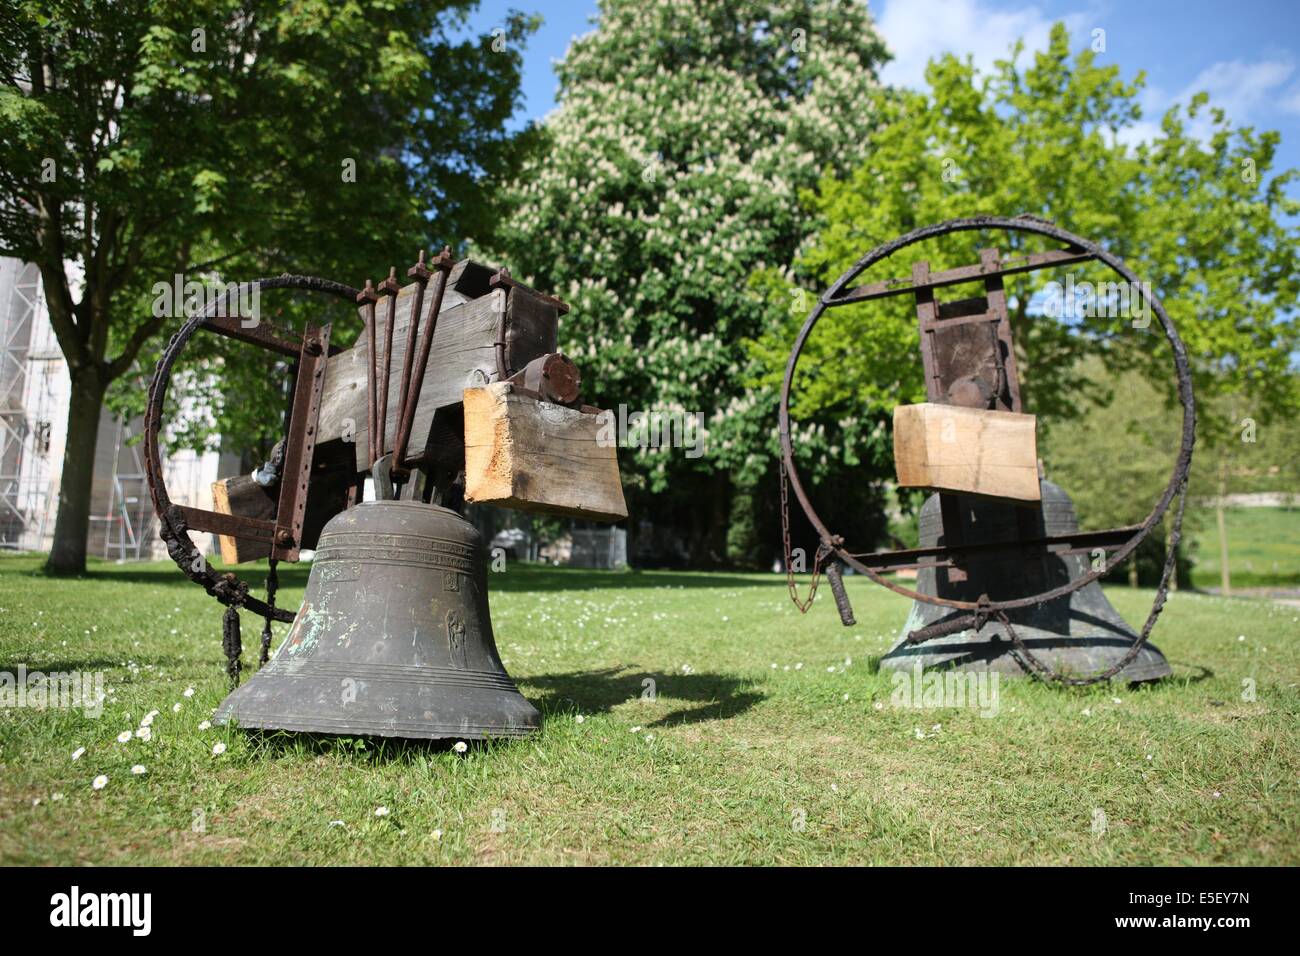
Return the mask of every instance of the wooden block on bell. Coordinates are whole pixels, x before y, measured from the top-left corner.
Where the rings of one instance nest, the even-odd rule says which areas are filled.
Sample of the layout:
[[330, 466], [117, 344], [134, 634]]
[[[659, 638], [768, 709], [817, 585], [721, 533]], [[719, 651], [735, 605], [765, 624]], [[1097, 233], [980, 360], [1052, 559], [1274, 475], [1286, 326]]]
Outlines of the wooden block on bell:
[[[243, 475], [218, 480], [212, 483], [213, 510], [219, 513], [241, 517], [268, 520], [274, 519], [277, 503], [277, 493], [275, 489], [261, 486], [249, 476]], [[221, 558], [227, 564], [235, 564], [268, 557], [271, 552], [270, 542], [219, 535]]]
[[616, 521], [628, 517], [617, 462], [615, 442], [601, 439], [602, 417], [520, 394], [508, 383], [494, 383], [484, 387], [464, 389], [466, 501], [532, 512], [555, 514], [591, 520]]
[[898, 485], [905, 487], [918, 487], [1027, 501], [1040, 501], [1035, 415], [933, 403], [897, 406], [894, 411], [894, 455]]

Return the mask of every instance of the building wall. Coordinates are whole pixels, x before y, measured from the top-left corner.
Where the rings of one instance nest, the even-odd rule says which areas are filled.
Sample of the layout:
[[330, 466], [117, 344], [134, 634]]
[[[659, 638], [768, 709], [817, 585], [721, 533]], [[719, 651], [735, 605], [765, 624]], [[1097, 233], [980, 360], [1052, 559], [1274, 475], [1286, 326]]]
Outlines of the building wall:
[[[66, 424], [71, 381], [49, 319], [35, 266], [0, 256], [0, 550], [48, 551], [52, 542], [66, 441]], [[105, 409], [101, 416], [96, 447], [88, 547], [88, 555], [124, 560], [164, 557], [144, 477], [140, 421], [120, 422]], [[163, 465], [172, 501], [202, 508], [212, 508], [211, 484], [218, 476], [219, 454], [183, 452], [168, 456]], [[212, 551], [214, 536], [194, 534], [195, 544], [205, 553]]]

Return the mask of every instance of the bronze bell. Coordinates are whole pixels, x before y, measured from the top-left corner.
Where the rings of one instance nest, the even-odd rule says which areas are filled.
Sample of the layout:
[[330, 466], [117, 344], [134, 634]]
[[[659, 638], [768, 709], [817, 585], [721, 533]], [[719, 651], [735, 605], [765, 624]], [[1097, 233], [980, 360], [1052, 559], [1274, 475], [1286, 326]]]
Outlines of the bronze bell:
[[239, 727], [351, 735], [467, 740], [524, 736], [538, 729], [542, 718], [507, 675], [494, 643], [488, 607], [485, 547], [480, 533], [456, 512], [417, 501], [381, 500], [362, 503], [335, 516], [322, 529], [302, 606], [278, 652], [249, 682], [228, 696], [216, 713], [217, 722], [235, 721]]
[[[1103, 671], [1125, 656], [1137, 636], [1107, 599], [1098, 581], [1061, 598], [1007, 613], [1013, 628], [1034, 656], [1057, 671], [1084, 677]], [[957, 575], [946, 568], [920, 568], [915, 591], [974, 603], [985, 593], [994, 601], [1009, 600], [1052, 589], [1087, 573], [1087, 555], [1051, 553], [1041, 548], [1023, 547], [972, 558]], [[1011, 653], [1012, 644], [1000, 622], [988, 621], [978, 632], [970, 629], [910, 646], [905, 639], [909, 632], [938, 622], [957, 613], [950, 608], [916, 600], [898, 641], [880, 661], [881, 669], [910, 671], [917, 665], [966, 671], [997, 671], [1009, 676], [1024, 676], [1026, 672]], [[1078, 525], [1071, 499], [1061, 487], [1049, 481], [1041, 481], [1041, 506], [1034, 511], [1005, 500], [958, 495], [962, 537], [966, 543], [1010, 542], [1077, 533]], [[1172, 674], [1163, 653], [1148, 642], [1114, 680], [1132, 682], [1152, 681]], [[919, 519], [920, 547], [942, 546], [944, 530], [940, 501], [937, 493], [925, 501]]]

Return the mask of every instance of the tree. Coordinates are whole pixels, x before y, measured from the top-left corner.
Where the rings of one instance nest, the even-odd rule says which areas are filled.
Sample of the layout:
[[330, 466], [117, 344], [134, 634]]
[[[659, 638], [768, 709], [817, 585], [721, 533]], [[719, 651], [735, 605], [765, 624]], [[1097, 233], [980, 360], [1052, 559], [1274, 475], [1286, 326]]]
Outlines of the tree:
[[[873, 138], [867, 160], [848, 177], [828, 177], [807, 201], [822, 225], [787, 277], [773, 271], [757, 276], [752, 285], [779, 308], [797, 288], [821, 290], [871, 247], [916, 227], [960, 216], [1035, 214], [1103, 244], [1147, 280], [1175, 322], [1191, 357], [1197, 396], [1203, 405], [1235, 393], [1261, 422], [1285, 419], [1300, 409], [1300, 398], [1291, 358], [1300, 343], [1295, 307], [1300, 284], [1295, 203], [1284, 192], [1296, 171], [1270, 175], [1279, 134], [1236, 128], [1202, 96], [1165, 114], [1156, 140], [1128, 146], [1125, 134], [1141, 116], [1137, 98], [1144, 78], [1123, 82], [1116, 66], [1102, 66], [1091, 49], [1071, 56], [1068, 32], [1057, 24], [1048, 49], [1021, 66], [1019, 47], [987, 77], [950, 55], [929, 65], [927, 91], [882, 95], [883, 126]], [[807, 423], [799, 444], [813, 473], [859, 455], [882, 480], [892, 472], [888, 443], [877, 440], [894, 404], [925, 400], [912, 302], [900, 298], [831, 310], [811, 338], [796, 383], [795, 417]], [[1070, 278], [1061, 270], [1008, 280], [1008, 301], [1025, 403], [1048, 427], [1107, 397], [1107, 377], [1089, 373], [1089, 356], [1111, 372], [1139, 369], [1164, 403], [1174, 401], [1172, 358], [1155, 321], [1105, 308], [1091, 309], [1077, 298], [1053, 311], [1045, 282]], [[1045, 247], [999, 234], [962, 233], [907, 250], [941, 268], [976, 261], [979, 245], [1003, 242], [1003, 252]], [[767, 372], [755, 386], [774, 388], [801, 318], [773, 308], [779, 320], [750, 347]], [[1198, 440], [1211, 446], [1224, 441], [1226, 417], [1201, 417]], [[1108, 270], [1094, 264], [1069, 268], [1077, 283], [1115, 280]], [[906, 273], [906, 262], [899, 256], [862, 281]], [[1188, 130], [1208, 109], [1210, 136], [1202, 142]], [[1173, 459], [1167, 444], [1156, 452], [1162, 464]], [[1115, 469], [1118, 463], [1102, 459], [1092, 467]]]
[[[353, 279], [412, 256], [419, 243], [486, 229], [483, 177], [509, 172], [513, 145], [502, 127], [517, 97], [519, 58], [512, 48], [534, 24], [515, 16], [498, 37], [452, 42], [448, 29], [462, 25], [470, 0], [408, 2], [301, 0], [290, 5], [267, 0], [24, 1], [7, 7], [0, 33], [0, 185], [0, 252], [38, 264], [53, 327], [69, 367], [72, 391], [58, 516], [48, 570], [83, 571], [96, 428], [107, 387], [127, 373], [175, 316], [150, 311], [151, 286], [174, 278], [212, 279], [229, 269], [239, 278], [294, 269], [316, 272], [343, 267]], [[232, 412], [247, 419], [265, 413], [259, 402], [244, 400]]]
[[790, 261], [810, 228], [797, 196], [827, 172], [844, 174], [861, 160], [876, 117], [871, 104], [884, 51], [864, 4], [853, 0], [788, 0], [691, 5], [652, 0], [602, 0], [597, 29], [574, 41], [559, 67], [559, 108], [544, 121], [542, 150], [504, 190], [513, 212], [492, 253], [530, 283], [567, 299], [574, 307], [561, 325], [562, 346], [582, 368], [586, 401], [606, 407], [675, 414], [702, 412], [706, 416], [707, 453], [688, 458], [678, 448], [644, 449], [623, 457], [625, 483], [633, 514], [655, 493], [655, 521], [688, 527], [693, 563], [725, 560], [730, 522], [733, 554], [755, 550], [755, 537], [739, 521], [766, 466], [761, 454], [774, 420], [774, 406], [747, 393], [744, 339], [762, 332], [766, 308], [745, 289], [752, 270]]
[[[1181, 439], [1181, 406], [1166, 404], [1162, 388], [1157, 388], [1136, 369], [1111, 374], [1100, 359], [1093, 356], [1082, 361], [1079, 373], [1101, 388], [1100, 396], [1083, 404], [1075, 415], [1052, 422], [1039, 435], [1039, 453], [1047, 465], [1048, 477], [1069, 491], [1082, 529], [1094, 530], [1135, 525], [1144, 520], [1170, 481], [1172, 452]], [[1140, 545], [1135, 559], [1127, 564], [1129, 585], [1157, 584], [1164, 563], [1166, 536], [1171, 523], [1166, 517], [1163, 536], [1159, 527]], [[1174, 585], [1191, 583], [1187, 541], [1198, 519], [1195, 510], [1189, 507], [1183, 521], [1184, 537]], [[1188, 493], [1195, 499], [1197, 490], [1194, 486]]]

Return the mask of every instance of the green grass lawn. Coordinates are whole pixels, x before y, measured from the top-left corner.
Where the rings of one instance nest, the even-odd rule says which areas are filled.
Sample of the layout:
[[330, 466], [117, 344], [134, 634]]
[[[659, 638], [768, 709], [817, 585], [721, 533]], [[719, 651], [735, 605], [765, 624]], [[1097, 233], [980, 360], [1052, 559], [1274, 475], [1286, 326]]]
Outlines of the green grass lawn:
[[[1300, 508], [1261, 507], [1255, 508], [1238, 507], [1225, 510], [1225, 523], [1229, 547], [1229, 568], [1233, 589], [1262, 588], [1300, 589]], [[1198, 516], [1201, 527], [1194, 537], [1196, 547], [1192, 581], [1199, 588], [1218, 588], [1220, 584], [1220, 542], [1213, 510], [1204, 510]]]
[[[454, 753], [445, 749], [337, 740], [256, 740], [226, 728], [198, 729], [225, 694], [218, 605], [169, 565], [96, 565], [85, 579], [69, 582], [42, 578], [37, 557], [0, 557], [0, 670], [101, 670], [112, 693], [99, 720], [74, 710], [0, 709], [0, 862], [34, 864], [730, 864], [1300, 864], [1300, 815], [1297, 811], [1300, 611], [1270, 602], [1174, 594], [1154, 634], [1177, 675], [1157, 687], [1069, 690], [1020, 681], [1003, 683], [996, 717], [963, 708], [915, 710], [891, 706], [891, 680], [875, 664], [906, 616], [906, 602], [860, 578], [847, 581], [860, 625], [841, 628], [828, 593], [800, 617], [776, 575], [584, 572], [514, 566], [490, 577], [497, 643], [522, 691], [545, 711], [545, 728], [535, 739]], [[1131, 622], [1141, 620], [1152, 593], [1117, 587], [1109, 595]], [[299, 598], [307, 573], [298, 567], [284, 574], [283, 603]], [[156, 709], [152, 740], [115, 741]], [[245, 661], [252, 661], [259, 621], [244, 617]], [[656, 699], [641, 699], [645, 677], [656, 682]]]

